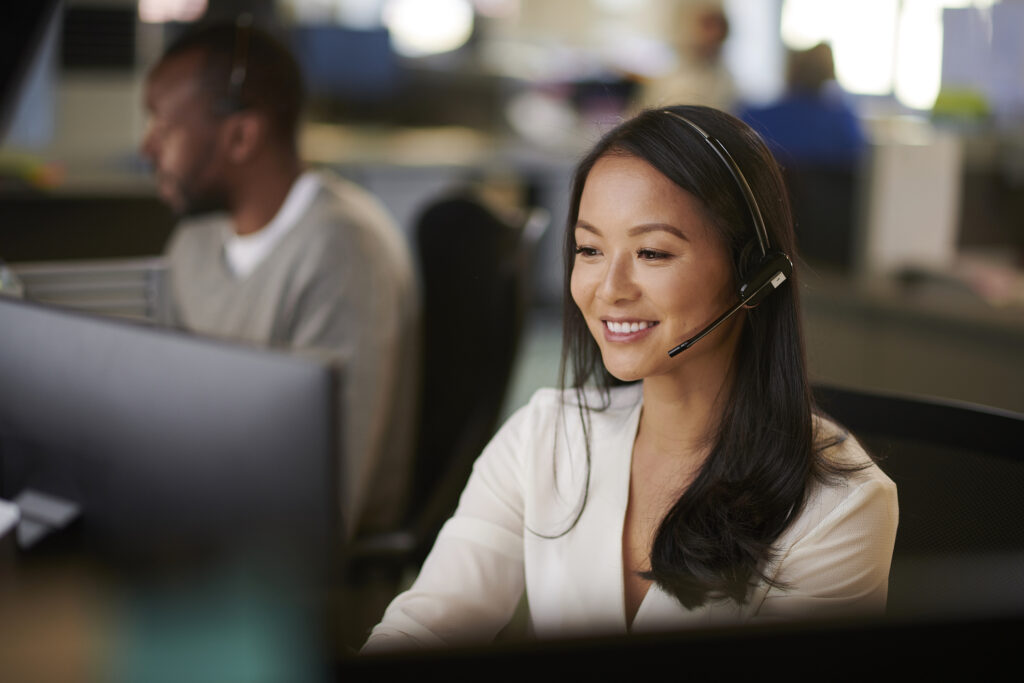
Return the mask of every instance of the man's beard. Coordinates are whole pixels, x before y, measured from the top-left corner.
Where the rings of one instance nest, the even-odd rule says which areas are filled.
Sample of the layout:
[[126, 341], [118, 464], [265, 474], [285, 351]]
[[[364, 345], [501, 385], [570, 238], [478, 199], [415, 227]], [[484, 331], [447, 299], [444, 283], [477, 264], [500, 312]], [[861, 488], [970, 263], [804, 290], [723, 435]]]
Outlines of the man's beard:
[[212, 188], [197, 192], [182, 188], [182, 205], [178, 213], [181, 218], [190, 218], [213, 213], [221, 213], [230, 211], [230, 205], [226, 191], [218, 188]]
[[223, 183], [203, 178], [205, 168], [214, 161], [215, 148], [210, 147], [199, 161], [191, 165], [189, 170], [179, 174], [158, 171], [158, 183], [170, 186], [169, 196], [165, 195], [165, 199], [179, 218], [189, 218], [212, 213], [228, 212], [231, 208], [229, 195]]

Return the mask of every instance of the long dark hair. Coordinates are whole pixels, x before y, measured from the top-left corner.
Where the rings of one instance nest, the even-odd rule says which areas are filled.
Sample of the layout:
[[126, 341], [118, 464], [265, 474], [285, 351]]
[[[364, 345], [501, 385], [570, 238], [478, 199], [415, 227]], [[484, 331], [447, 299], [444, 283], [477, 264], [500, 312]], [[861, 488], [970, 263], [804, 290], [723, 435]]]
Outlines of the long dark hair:
[[[651, 571], [644, 573], [689, 609], [723, 596], [742, 604], [756, 580], [771, 581], [762, 571], [773, 556], [772, 544], [800, 512], [811, 480], [836, 470], [820, 455], [826, 444], [816, 443], [812, 420], [815, 409], [806, 370], [798, 296], [798, 279], [795, 272], [790, 281], [748, 312], [734, 360], [735, 380], [716, 431], [711, 436], [711, 450], [697, 476], [664, 517], [651, 548]], [[607, 408], [610, 388], [620, 383], [604, 369], [599, 349], [571, 295], [570, 282], [575, 261], [575, 229], [583, 187], [595, 162], [606, 155], [626, 155], [644, 160], [705, 205], [714, 228], [731, 254], [737, 283], [761, 257], [750, 216], [737, 183], [709, 145], [694, 130], [663, 110], [648, 110], [610, 130], [578, 164], [573, 181], [565, 240], [564, 320], [561, 385], [575, 390], [586, 435], [588, 411]], [[724, 112], [700, 106], [677, 106], [668, 109], [692, 121], [723, 143], [742, 170], [759, 205], [773, 249], [795, 256], [792, 216], [781, 171], [762, 139], [743, 122]], [[587, 405], [585, 386], [597, 387], [602, 405]]]

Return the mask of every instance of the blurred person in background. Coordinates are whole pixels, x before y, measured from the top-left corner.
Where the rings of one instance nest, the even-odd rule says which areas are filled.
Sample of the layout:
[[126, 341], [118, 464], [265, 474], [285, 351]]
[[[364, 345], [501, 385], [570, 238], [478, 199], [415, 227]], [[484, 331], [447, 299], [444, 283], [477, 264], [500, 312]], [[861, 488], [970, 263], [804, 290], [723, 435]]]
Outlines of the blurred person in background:
[[656, 107], [679, 103], [704, 105], [731, 112], [737, 101], [737, 94], [735, 80], [723, 61], [723, 47], [729, 35], [730, 27], [728, 17], [719, 2], [700, 2], [696, 3], [680, 3], [673, 10], [675, 31], [673, 43], [677, 56], [676, 68], [660, 76], [642, 80], [637, 95], [637, 108]]
[[833, 51], [827, 43], [821, 43], [809, 49], [789, 52], [786, 75], [786, 92], [778, 101], [766, 106], [744, 108], [740, 114], [745, 121], [761, 133], [782, 163], [851, 165], [857, 163], [867, 144], [865, 133], [853, 108], [835, 81]]
[[167, 248], [173, 324], [189, 331], [259, 345], [308, 351], [338, 360], [343, 368], [340, 481], [338, 491], [346, 533], [387, 529], [400, 518], [410, 463], [418, 380], [417, 353], [408, 352], [418, 343], [419, 296], [408, 244], [384, 209], [367, 192], [327, 172], [306, 168], [298, 155], [297, 136], [304, 95], [300, 68], [286, 46], [243, 16], [238, 22], [207, 24], [181, 36], [170, 45], [146, 77], [144, 99], [148, 121], [140, 152], [153, 164], [159, 194], [181, 217]]
[[779, 100], [767, 106], [744, 108], [739, 114], [742, 119], [761, 133], [783, 168], [796, 222], [796, 234], [802, 257], [821, 265], [845, 269], [853, 266], [855, 249], [854, 244], [859, 218], [863, 160], [868, 150], [868, 140], [854, 109], [835, 80], [833, 53], [828, 43], [821, 43], [809, 49], [790, 52], [787, 61], [786, 92]]

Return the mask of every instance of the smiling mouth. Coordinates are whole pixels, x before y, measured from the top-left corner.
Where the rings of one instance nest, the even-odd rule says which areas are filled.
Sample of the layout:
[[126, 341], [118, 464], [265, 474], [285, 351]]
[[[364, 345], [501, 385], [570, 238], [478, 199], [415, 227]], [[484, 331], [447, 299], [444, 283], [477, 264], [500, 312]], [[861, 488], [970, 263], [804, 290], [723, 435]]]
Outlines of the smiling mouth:
[[651, 328], [659, 323], [656, 321], [616, 321], [604, 320], [603, 323], [608, 331], [614, 334], [629, 334], [634, 333]]

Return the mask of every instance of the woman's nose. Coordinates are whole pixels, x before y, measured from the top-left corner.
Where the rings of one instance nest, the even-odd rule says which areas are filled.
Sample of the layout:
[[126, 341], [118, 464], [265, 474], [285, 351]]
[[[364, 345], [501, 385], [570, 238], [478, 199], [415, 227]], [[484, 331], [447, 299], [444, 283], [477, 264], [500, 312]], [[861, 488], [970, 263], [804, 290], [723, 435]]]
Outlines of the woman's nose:
[[609, 259], [601, 280], [598, 286], [597, 295], [602, 300], [612, 303], [623, 300], [627, 300], [635, 298], [638, 292], [638, 287], [634, 277], [631, 254], [622, 254]]

